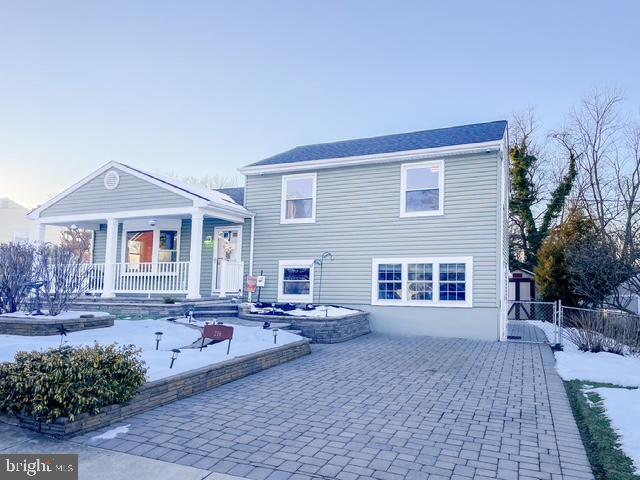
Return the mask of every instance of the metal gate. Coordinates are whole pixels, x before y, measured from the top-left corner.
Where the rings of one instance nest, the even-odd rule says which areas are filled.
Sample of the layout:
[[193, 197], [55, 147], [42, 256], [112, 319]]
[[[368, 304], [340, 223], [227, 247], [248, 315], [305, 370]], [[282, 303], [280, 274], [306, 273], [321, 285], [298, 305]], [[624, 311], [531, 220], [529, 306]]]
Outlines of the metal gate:
[[507, 340], [531, 343], [549, 343], [553, 345], [562, 345], [562, 310], [560, 302], [516, 301], [510, 301], [508, 304], [507, 321]]

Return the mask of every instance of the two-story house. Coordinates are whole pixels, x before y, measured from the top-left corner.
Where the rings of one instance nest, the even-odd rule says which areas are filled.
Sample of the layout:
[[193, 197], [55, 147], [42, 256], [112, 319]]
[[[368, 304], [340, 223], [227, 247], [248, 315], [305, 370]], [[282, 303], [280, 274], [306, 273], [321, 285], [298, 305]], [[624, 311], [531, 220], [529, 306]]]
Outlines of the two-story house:
[[[40, 225], [74, 225], [94, 230], [92, 291], [107, 297], [135, 294], [184, 296], [193, 299], [242, 294], [245, 275], [264, 275], [267, 280], [261, 292], [261, 301], [334, 304], [368, 310], [373, 330], [397, 333], [495, 339], [504, 338], [508, 263], [508, 159], [507, 122], [494, 122], [298, 147], [239, 169], [246, 177], [245, 190], [212, 191], [112, 161], [31, 213]], [[332, 254], [322, 264], [322, 279], [316, 261], [325, 251]]]

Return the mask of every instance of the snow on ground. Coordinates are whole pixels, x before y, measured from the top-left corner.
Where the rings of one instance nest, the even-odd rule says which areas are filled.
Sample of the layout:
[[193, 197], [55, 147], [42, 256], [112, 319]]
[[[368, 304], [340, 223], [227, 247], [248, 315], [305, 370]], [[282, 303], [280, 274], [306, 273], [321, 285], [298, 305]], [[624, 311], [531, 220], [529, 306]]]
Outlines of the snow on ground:
[[[199, 330], [164, 320], [116, 320], [113, 327], [87, 330], [69, 333], [64, 339], [66, 345], [79, 346], [92, 346], [95, 341], [105, 345], [116, 342], [122, 345], [134, 344], [143, 350], [141, 356], [148, 368], [147, 380], [155, 380], [231, 359], [235, 357], [279, 346], [299, 340], [300, 336], [282, 330], [278, 332], [277, 345], [274, 345], [273, 335], [270, 330], [263, 330], [261, 326], [249, 327], [234, 325], [234, 337], [231, 342], [230, 355], [226, 354], [228, 341], [224, 341], [207, 347], [201, 352], [197, 349], [183, 348], [201, 338]], [[60, 346], [60, 336], [30, 336], [0, 335], [0, 361], [13, 361], [15, 353], [19, 351], [45, 350], [49, 348]], [[172, 368], [169, 369], [173, 348], [182, 350]], [[163, 331], [159, 349], [155, 350], [155, 331]]]
[[24, 312], [17, 312], [0, 314], [0, 317], [25, 318], [29, 318], [47, 320], [61, 320], [76, 319], [80, 317], [80, 315], [92, 315], [95, 317], [109, 316], [108, 312], [90, 311], [77, 311], [69, 310], [54, 316], [46, 315], [34, 315], [30, 313]]
[[[580, 380], [604, 383], [609, 383], [629, 387], [640, 387], [640, 357], [628, 356], [623, 356], [606, 352], [593, 353], [580, 351], [564, 334], [564, 350], [555, 352], [556, 364], [556, 369], [563, 380]], [[549, 338], [552, 333], [550, 329], [543, 329], [552, 344], [554, 338]], [[543, 322], [530, 321], [530, 323], [540, 327]]]
[[[580, 351], [564, 334], [563, 351], [555, 351], [556, 369], [563, 380], [579, 380], [600, 383], [609, 383], [626, 387], [640, 387], [640, 357], [618, 355], [606, 352], [593, 353]], [[596, 392], [602, 397], [606, 415], [610, 420], [613, 428], [620, 437], [623, 452], [634, 462], [636, 473], [640, 475], [640, 389], [614, 388], [594, 388], [590, 385], [584, 385], [584, 392]], [[553, 332], [539, 322], [530, 321], [535, 325], [543, 329], [553, 344]]]
[[130, 424], [126, 424], [128, 425], [121, 426], [108, 430], [101, 434], [96, 436], [92, 437], [92, 440], [108, 439], [112, 439], [116, 438], [120, 434], [126, 434], [129, 430]]
[[250, 312], [258, 314], [269, 314], [274, 313], [278, 315], [308, 317], [313, 318], [336, 317], [361, 313], [357, 310], [344, 307], [326, 306], [315, 306], [315, 309], [309, 310], [298, 308], [291, 310], [285, 310], [275, 307], [257, 308], [252, 303]]
[[620, 437], [622, 449], [628, 457], [632, 459], [635, 467], [635, 473], [640, 475], [640, 426], [638, 422], [640, 419], [640, 390], [636, 389], [610, 388], [596, 388], [591, 390], [602, 397], [607, 416], [610, 420], [613, 428]]

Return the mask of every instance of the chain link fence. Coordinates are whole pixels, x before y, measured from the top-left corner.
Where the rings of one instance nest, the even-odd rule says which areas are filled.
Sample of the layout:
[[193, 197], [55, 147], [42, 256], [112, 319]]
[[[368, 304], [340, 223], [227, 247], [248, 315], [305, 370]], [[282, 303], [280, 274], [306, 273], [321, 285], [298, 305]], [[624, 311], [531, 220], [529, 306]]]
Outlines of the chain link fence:
[[562, 344], [562, 339], [561, 316], [557, 302], [515, 301], [509, 303], [507, 318], [507, 339], [511, 341], [519, 341], [526, 342], [543, 343], [547, 342], [553, 345], [557, 345]]

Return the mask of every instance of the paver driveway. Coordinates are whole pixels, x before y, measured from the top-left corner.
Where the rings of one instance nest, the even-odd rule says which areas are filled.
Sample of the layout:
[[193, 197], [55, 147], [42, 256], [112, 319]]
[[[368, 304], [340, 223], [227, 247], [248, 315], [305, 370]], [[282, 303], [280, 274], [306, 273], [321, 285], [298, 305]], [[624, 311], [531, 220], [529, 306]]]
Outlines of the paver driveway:
[[372, 334], [340, 345], [314, 345], [311, 355], [196, 396], [141, 414], [122, 422], [131, 426], [129, 432], [109, 440], [94, 440], [95, 432], [74, 439], [88, 444], [252, 479], [389, 479], [484, 478], [519, 479], [593, 478], [560, 380], [553, 368], [553, 356], [547, 344], [504, 343], [422, 337], [389, 337]]

